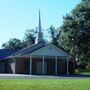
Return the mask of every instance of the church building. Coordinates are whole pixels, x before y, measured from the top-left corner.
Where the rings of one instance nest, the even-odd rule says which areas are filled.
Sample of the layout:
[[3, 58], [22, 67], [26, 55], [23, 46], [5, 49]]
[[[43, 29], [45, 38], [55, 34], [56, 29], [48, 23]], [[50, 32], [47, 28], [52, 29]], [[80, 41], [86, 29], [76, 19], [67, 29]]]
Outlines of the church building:
[[[21, 74], [38, 75], [61, 75], [72, 74], [73, 72], [73, 60], [71, 59], [72, 57], [70, 54], [63, 49], [52, 44], [48, 44], [44, 41], [43, 37], [43, 33], [41, 27], [41, 23], [40, 10], [39, 13], [39, 20], [38, 33], [36, 37], [35, 44], [32, 45], [24, 48], [20, 50], [16, 51], [10, 50], [8, 52], [8, 50], [2, 51], [4, 50], [0, 50], [1, 51], [0, 53], [0, 73], [4, 73]], [[3, 54], [7, 51], [7, 53], [11, 53], [7, 55], [2, 58], [1, 59], [2, 55], [2, 52]]]

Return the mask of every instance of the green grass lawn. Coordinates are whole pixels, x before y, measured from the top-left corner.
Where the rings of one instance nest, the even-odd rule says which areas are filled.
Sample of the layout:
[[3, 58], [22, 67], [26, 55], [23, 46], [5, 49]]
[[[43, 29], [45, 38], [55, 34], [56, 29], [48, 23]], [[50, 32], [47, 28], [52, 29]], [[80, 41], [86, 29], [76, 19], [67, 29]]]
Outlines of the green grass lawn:
[[58, 80], [0, 80], [0, 90], [90, 90], [90, 79], [60, 79]]

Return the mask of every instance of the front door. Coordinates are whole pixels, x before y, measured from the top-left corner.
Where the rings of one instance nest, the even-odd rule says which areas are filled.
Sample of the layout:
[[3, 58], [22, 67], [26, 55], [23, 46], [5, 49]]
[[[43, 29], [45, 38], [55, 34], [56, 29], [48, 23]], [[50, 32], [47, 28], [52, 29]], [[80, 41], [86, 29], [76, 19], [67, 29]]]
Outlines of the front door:
[[[42, 62], [37, 62], [36, 67], [36, 73], [40, 75], [42, 74], [43, 67], [42, 69], [43, 66], [41, 65], [43, 65]], [[45, 61], [44, 63], [44, 74], [48, 73], [47, 72], [47, 65]]]

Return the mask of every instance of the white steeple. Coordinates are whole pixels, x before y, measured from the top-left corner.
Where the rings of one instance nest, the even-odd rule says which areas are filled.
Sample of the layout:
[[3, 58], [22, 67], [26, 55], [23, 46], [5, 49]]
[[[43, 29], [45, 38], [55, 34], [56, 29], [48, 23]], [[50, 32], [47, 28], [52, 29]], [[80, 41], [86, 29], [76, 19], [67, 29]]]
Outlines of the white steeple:
[[39, 11], [39, 24], [38, 29], [39, 27], [39, 32], [41, 32], [41, 21], [40, 10]]
[[43, 34], [41, 28], [41, 21], [40, 10], [39, 11], [39, 21], [38, 30], [36, 38], [35, 43], [36, 44], [43, 41]]

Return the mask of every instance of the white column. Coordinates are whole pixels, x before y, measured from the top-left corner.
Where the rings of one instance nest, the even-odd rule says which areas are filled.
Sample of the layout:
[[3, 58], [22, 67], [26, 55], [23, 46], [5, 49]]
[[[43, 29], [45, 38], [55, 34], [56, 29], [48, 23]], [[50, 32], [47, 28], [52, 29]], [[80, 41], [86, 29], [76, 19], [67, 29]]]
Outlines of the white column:
[[67, 57], [67, 76], [69, 73], [69, 59]]
[[55, 58], [55, 75], [57, 75], [57, 55]]
[[32, 56], [30, 56], [30, 75], [32, 75]]
[[43, 55], [42, 67], [42, 75], [46, 74], [43, 72], [45, 71], [44, 66], [45, 68], [44, 63], [45, 65], [44, 61], [44, 57]]
[[16, 59], [14, 58], [13, 57], [14, 63], [11, 64], [11, 67], [14, 75], [16, 72]]

